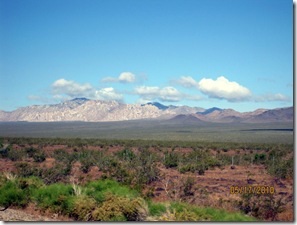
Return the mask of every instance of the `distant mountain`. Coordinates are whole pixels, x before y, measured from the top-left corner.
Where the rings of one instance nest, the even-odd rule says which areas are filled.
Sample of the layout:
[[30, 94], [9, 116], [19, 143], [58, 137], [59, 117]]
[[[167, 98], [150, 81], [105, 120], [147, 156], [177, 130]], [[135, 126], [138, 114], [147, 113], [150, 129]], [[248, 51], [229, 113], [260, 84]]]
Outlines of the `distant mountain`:
[[222, 109], [215, 107], [208, 109], [204, 109], [200, 107], [178, 106], [166, 106], [157, 102], [150, 102], [146, 104], [126, 104], [115, 101], [110, 101], [92, 100], [85, 98], [76, 98], [58, 104], [46, 105], [34, 105], [20, 108], [11, 112], [0, 111], [0, 121], [20, 121], [39, 122], [62, 121], [86, 121], [91, 122], [132, 120], [149, 119], [169, 120], [172, 122], [184, 123], [211, 122], [225, 123], [232, 122], [257, 123], [266, 122], [289, 121], [293, 121], [293, 107], [268, 110], [266, 109], [259, 109], [252, 112], [247, 112], [241, 113], [231, 109]]
[[282, 121], [286, 122], [293, 121], [294, 114], [294, 110], [293, 107], [289, 107], [285, 108], [279, 108], [271, 110], [268, 110], [264, 112], [257, 115], [254, 115], [246, 119], [245, 122], [273, 122]]
[[192, 124], [194, 123], [195, 124], [199, 122], [203, 122], [202, 120], [198, 118], [195, 114], [180, 114], [168, 120], [171, 122], [177, 123], [181, 123], [188, 124], [186, 123]]
[[218, 107], [213, 107], [211, 108], [210, 108], [202, 112], [197, 112], [197, 114], [199, 114], [206, 115], [215, 112], [213, 111], [218, 111], [219, 112], [223, 110], [224, 109], [216, 108]]
[[142, 104], [142, 106], [147, 105], [152, 105], [156, 107], [161, 110], [165, 110], [169, 108], [170, 107], [161, 104], [157, 102], [150, 102], [146, 104]]
[[83, 98], [75, 98], [71, 100], [70, 101], [78, 103], [83, 103], [90, 100], [91, 99]]

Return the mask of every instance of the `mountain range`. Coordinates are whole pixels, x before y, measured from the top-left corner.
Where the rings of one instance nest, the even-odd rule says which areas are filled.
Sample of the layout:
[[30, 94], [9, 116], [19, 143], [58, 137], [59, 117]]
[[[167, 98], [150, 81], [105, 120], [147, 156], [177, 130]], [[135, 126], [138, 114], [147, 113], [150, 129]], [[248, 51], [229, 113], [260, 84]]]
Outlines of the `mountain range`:
[[114, 121], [136, 120], [145, 119], [153, 119], [168, 120], [178, 122], [218, 122], [223, 123], [238, 122], [251, 123], [274, 122], [288, 122], [293, 121], [293, 107], [270, 109], [258, 109], [254, 111], [241, 113], [231, 109], [223, 109], [215, 107], [209, 109], [205, 109], [200, 107], [178, 106], [171, 105], [167, 106], [157, 102], [151, 102], [144, 104], [126, 104], [115, 101], [110, 101], [92, 100], [84, 98], [76, 98], [58, 104], [46, 105], [31, 105], [33, 106], [22, 107], [10, 112], [2, 111], [0, 109], [0, 121], [21, 121], [36, 122], [71, 121], [82, 121], [91, 122]]

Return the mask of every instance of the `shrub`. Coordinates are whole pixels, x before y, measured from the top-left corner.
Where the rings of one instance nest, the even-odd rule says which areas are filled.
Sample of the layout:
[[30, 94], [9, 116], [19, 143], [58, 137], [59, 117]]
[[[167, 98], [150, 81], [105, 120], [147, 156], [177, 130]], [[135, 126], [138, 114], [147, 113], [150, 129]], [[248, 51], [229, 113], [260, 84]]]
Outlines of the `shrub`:
[[119, 197], [112, 194], [107, 194], [106, 199], [101, 206], [95, 209], [92, 214], [94, 220], [103, 221], [144, 221], [147, 215], [147, 206], [145, 202], [142, 198], [138, 197], [132, 200], [128, 198], [124, 197]]
[[200, 221], [200, 217], [198, 215], [191, 211], [186, 210], [188, 209], [184, 209], [181, 211], [177, 211], [174, 209], [172, 210], [167, 210], [163, 215], [158, 218], [159, 221], [179, 221], [177, 222], [184, 221], [188, 222], [191, 221]]
[[23, 178], [20, 178], [17, 180], [18, 184], [21, 189], [25, 189], [25, 188], [29, 190], [29, 194], [31, 195], [34, 190], [45, 186], [45, 185], [41, 179], [37, 177], [33, 176], [29, 177]]
[[99, 180], [97, 181], [93, 181], [87, 184], [85, 190], [86, 194], [89, 196], [93, 197], [97, 202], [102, 203], [105, 199], [105, 193], [108, 192], [112, 193], [112, 194], [117, 196], [133, 198], [138, 196], [139, 194], [136, 190], [132, 190], [128, 187], [123, 185], [121, 185], [117, 182], [113, 180]]
[[46, 184], [51, 184], [63, 181], [65, 181], [68, 175], [70, 174], [71, 170], [71, 164], [69, 163], [58, 163], [54, 165], [54, 167], [47, 169], [43, 169], [41, 172], [41, 176]]
[[41, 162], [45, 161], [46, 157], [45, 153], [43, 151], [39, 151], [33, 155], [33, 158], [35, 162]]
[[282, 212], [283, 212], [285, 208], [284, 209], [285, 203], [281, 200], [283, 199], [279, 198], [272, 194], [261, 195], [247, 194], [243, 194], [241, 199], [238, 203], [239, 208], [245, 213], [260, 219], [270, 219], [273, 221], [277, 219], [277, 215]]
[[71, 204], [73, 193], [73, 191], [72, 186], [58, 183], [54, 184], [37, 189], [33, 194], [34, 198], [38, 205], [39, 206], [43, 209], [50, 209], [52, 212], [57, 213], [69, 214], [71, 210]]
[[7, 158], [10, 151], [11, 151], [12, 147], [10, 144], [9, 146], [8, 146], [5, 148], [0, 150], [0, 154], [2, 158]]
[[77, 220], [83, 221], [87, 221], [91, 220], [92, 217], [91, 216], [92, 211], [95, 209], [96, 205], [96, 201], [92, 198], [89, 197], [85, 195], [80, 195], [74, 199], [72, 204], [71, 216], [72, 216]]
[[169, 153], [165, 154], [165, 159], [164, 164], [166, 168], [170, 168], [177, 167], [178, 165], [178, 155], [175, 153]]
[[150, 201], [148, 203], [148, 207], [150, 215], [153, 216], [159, 216], [164, 213], [166, 212], [166, 206], [160, 203], [154, 203]]
[[15, 181], [6, 181], [6, 183], [0, 187], [0, 206], [6, 208], [10, 207], [11, 206], [16, 206], [23, 207], [27, 205], [28, 201], [28, 197], [27, 193], [20, 188]]
[[29, 157], [33, 157], [34, 155], [37, 151], [38, 150], [32, 147], [28, 147], [30, 148], [26, 148], [26, 152], [28, 156]]
[[8, 158], [13, 161], [17, 161], [22, 160], [22, 157], [23, 159], [26, 155], [24, 151], [19, 149], [20, 150], [11, 148], [8, 152], [7, 154], [7, 158]]
[[187, 177], [187, 178], [184, 184], [183, 191], [184, 196], [193, 196], [194, 194], [193, 187], [194, 183], [195, 183], [193, 178], [191, 177]]
[[16, 164], [15, 162], [15, 166], [17, 171], [18, 176], [25, 177], [35, 176], [39, 176], [41, 172], [38, 168], [35, 167], [28, 163], [24, 162], [17, 162]]
[[117, 157], [122, 160], [129, 161], [133, 160], [136, 156], [132, 150], [128, 149], [123, 149], [125, 150], [122, 150], [116, 153]]

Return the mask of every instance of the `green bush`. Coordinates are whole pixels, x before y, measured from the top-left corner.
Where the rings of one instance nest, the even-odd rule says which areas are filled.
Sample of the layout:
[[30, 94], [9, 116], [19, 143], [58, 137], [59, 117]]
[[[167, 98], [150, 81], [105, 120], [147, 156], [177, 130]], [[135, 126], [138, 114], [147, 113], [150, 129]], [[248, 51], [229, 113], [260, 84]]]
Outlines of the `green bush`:
[[29, 198], [29, 197], [26, 191], [25, 191], [18, 186], [16, 181], [6, 181], [5, 184], [1, 185], [0, 190], [0, 206], [6, 208], [7, 208], [11, 206], [16, 206], [23, 207], [27, 205]]
[[65, 184], [57, 183], [55, 184], [50, 185], [43, 187], [42, 187], [34, 191], [33, 196], [34, 200], [36, 201], [37, 205], [43, 209], [49, 209], [53, 212], [58, 213], [62, 213], [68, 215], [71, 211], [72, 202], [73, 198], [73, 190], [71, 186]]
[[164, 204], [160, 203], [154, 203], [150, 201], [148, 203], [149, 214], [152, 216], [159, 216], [164, 213], [166, 212], [166, 206]]
[[17, 180], [19, 187], [23, 189], [27, 188], [29, 191], [30, 196], [36, 188], [37, 189], [45, 186], [45, 185], [41, 179], [37, 177], [33, 176], [29, 177], [23, 178], [18, 178]]
[[127, 161], [129, 161], [133, 160], [136, 156], [134, 152], [132, 150], [128, 149], [123, 149], [125, 150], [122, 150], [116, 153], [116, 155], [119, 159]]
[[112, 193], [113, 195], [132, 198], [139, 196], [139, 193], [135, 190], [133, 190], [128, 187], [124, 185], [120, 185], [117, 181], [111, 180], [106, 179], [108, 180], [103, 180], [93, 181], [88, 183], [85, 188], [85, 191], [87, 195], [93, 197], [97, 202], [102, 203], [105, 199], [105, 193], [108, 192]]
[[164, 164], [166, 168], [170, 168], [177, 167], [178, 165], [178, 156], [177, 154], [172, 152], [173, 153], [169, 153], [165, 154], [165, 159]]

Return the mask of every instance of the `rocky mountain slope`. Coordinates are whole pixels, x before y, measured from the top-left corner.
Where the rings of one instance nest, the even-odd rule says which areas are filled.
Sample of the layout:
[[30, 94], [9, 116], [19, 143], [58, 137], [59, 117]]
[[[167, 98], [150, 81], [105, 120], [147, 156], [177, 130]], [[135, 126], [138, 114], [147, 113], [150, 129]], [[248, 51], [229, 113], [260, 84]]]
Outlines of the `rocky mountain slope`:
[[72, 100], [66, 101], [58, 104], [48, 105], [36, 105], [25, 107], [23, 107], [11, 112], [0, 111], [0, 121], [20, 121], [39, 122], [62, 121], [86, 121], [90, 122], [113, 121], [135, 120], [144, 119], [168, 119], [181, 121], [185, 120], [190, 121], [225, 122], [264, 122], [287, 121], [293, 121], [293, 107], [269, 110], [265, 109], [261, 109], [251, 112], [240, 113], [232, 109], [222, 109], [214, 107], [209, 109], [204, 109], [199, 107], [179, 106], [166, 106], [156, 102], [144, 104], [125, 104], [114, 101], [109, 101], [91, 100], [84, 98], [77, 98]]

